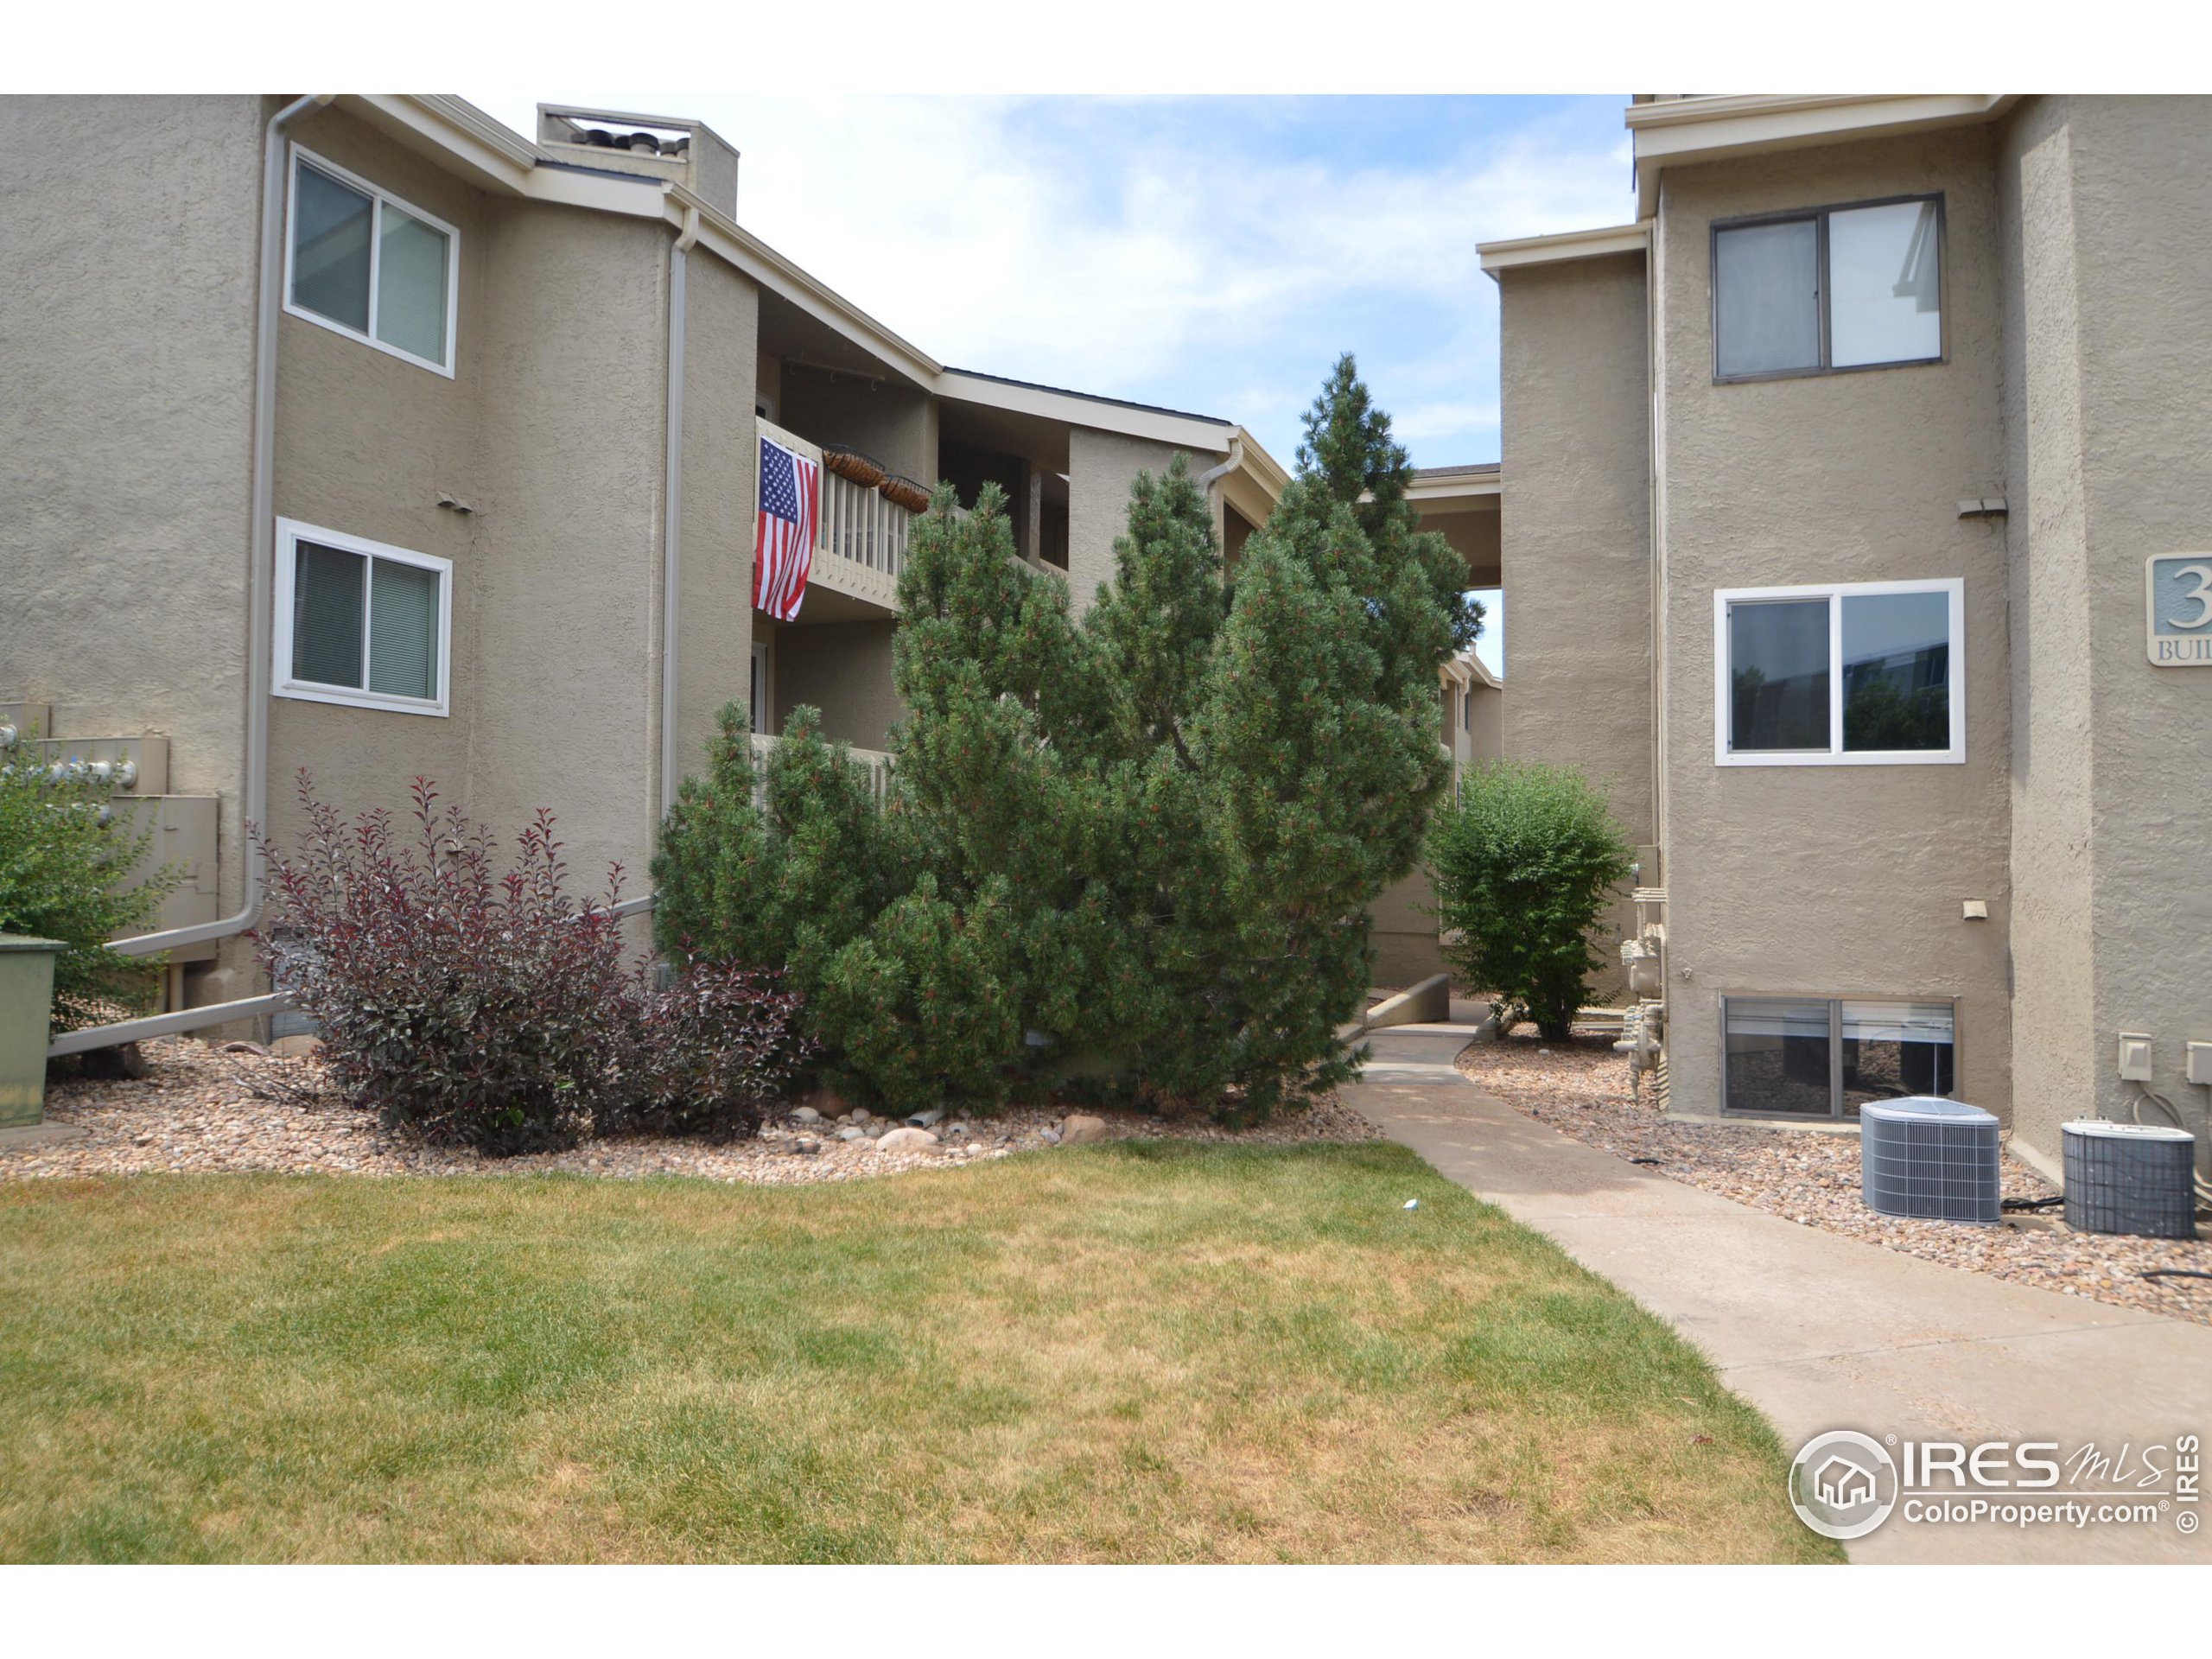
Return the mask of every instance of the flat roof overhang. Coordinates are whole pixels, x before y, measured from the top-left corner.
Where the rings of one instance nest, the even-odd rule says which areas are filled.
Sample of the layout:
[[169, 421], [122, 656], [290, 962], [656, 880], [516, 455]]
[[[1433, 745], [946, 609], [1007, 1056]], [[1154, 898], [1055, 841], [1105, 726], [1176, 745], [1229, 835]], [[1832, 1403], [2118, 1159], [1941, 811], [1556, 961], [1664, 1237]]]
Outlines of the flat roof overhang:
[[1469, 588], [1495, 588], [1502, 583], [1502, 466], [1496, 462], [1471, 466], [1418, 469], [1408, 488], [1408, 499], [1420, 511], [1420, 529], [1441, 533], [1466, 563]]

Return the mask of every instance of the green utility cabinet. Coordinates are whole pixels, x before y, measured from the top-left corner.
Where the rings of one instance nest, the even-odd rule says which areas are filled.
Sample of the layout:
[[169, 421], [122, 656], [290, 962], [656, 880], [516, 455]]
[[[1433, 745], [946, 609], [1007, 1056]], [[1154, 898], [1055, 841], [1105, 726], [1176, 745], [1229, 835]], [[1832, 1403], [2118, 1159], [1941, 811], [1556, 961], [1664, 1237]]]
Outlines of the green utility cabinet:
[[67, 948], [62, 942], [0, 933], [0, 1130], [41, 1123], [54, 965], [58, 954]]

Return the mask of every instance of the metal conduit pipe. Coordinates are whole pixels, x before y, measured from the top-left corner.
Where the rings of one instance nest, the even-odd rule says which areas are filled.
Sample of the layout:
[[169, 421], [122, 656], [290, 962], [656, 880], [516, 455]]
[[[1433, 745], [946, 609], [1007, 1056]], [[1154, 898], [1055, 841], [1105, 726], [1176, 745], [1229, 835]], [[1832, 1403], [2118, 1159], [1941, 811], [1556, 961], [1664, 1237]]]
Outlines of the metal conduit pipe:
[[[277, 337], [283, 283], [286, 150], [283, 135], [298, 119], [333, 102], [335, 93], [302, 96], [276, 111], [267, 124], [264, 137], [251, 460], [249, 605], [245, 702], [246, 738], [241, 804], [241, 822], [260, 824], [266, 817], [269, 711], [275, 546], [273, 461]], [[270, 1010], [271, 997], [262, 996], [70, 1032], [49, 1044], [49, 1056], [78, 1052], [208, 1026]], [[217, 921], [138, 936], [110, 945], [120, 955], [136, 957], [237, 935], [253, 926], [262, 911], [264, 860], [249, 838], [245, 846], [241, 909]]]

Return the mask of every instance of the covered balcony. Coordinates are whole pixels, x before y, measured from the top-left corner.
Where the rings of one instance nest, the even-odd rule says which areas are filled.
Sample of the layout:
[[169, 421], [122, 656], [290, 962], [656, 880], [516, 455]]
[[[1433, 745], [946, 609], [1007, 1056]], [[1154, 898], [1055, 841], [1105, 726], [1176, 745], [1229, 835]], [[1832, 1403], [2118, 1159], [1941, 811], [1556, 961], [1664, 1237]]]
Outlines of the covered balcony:
[[[918, 500], [911, 492], [925, 487], [899, 477], [855, 449], [816, 443], [763, 417], [755, 419], [760, 435], [805, 456], [821, 467], [817, 539], [801, 616], [810, 611], [830, 612], [829, 620], [860, 621], [886, 620], [897, 614], [896, 587], [904, 564], [915, 506], [893, 499], [891, 491], [904, 494], [910, 504]], [[833, 594], [855, 603], [837, 604]]]

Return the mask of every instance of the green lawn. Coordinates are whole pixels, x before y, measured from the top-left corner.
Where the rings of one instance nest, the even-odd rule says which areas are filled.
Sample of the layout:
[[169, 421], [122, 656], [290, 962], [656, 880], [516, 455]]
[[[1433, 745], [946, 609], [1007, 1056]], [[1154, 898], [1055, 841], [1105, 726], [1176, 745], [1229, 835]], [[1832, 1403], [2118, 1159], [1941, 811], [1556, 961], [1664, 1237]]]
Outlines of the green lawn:
[[791, 1189], [558, 1178], [418, 1179], [167, 1177], [0, 1186], [0, 1557], [10, 1560], [1833, 1560], [1837, 1553], [1791, 1517], [1778, 1443], [1683, 1343], [1549, 1245], [1387, 1144], [1250, 1150], [1149, 1141], [1031, 1156], [963, 1171]]

